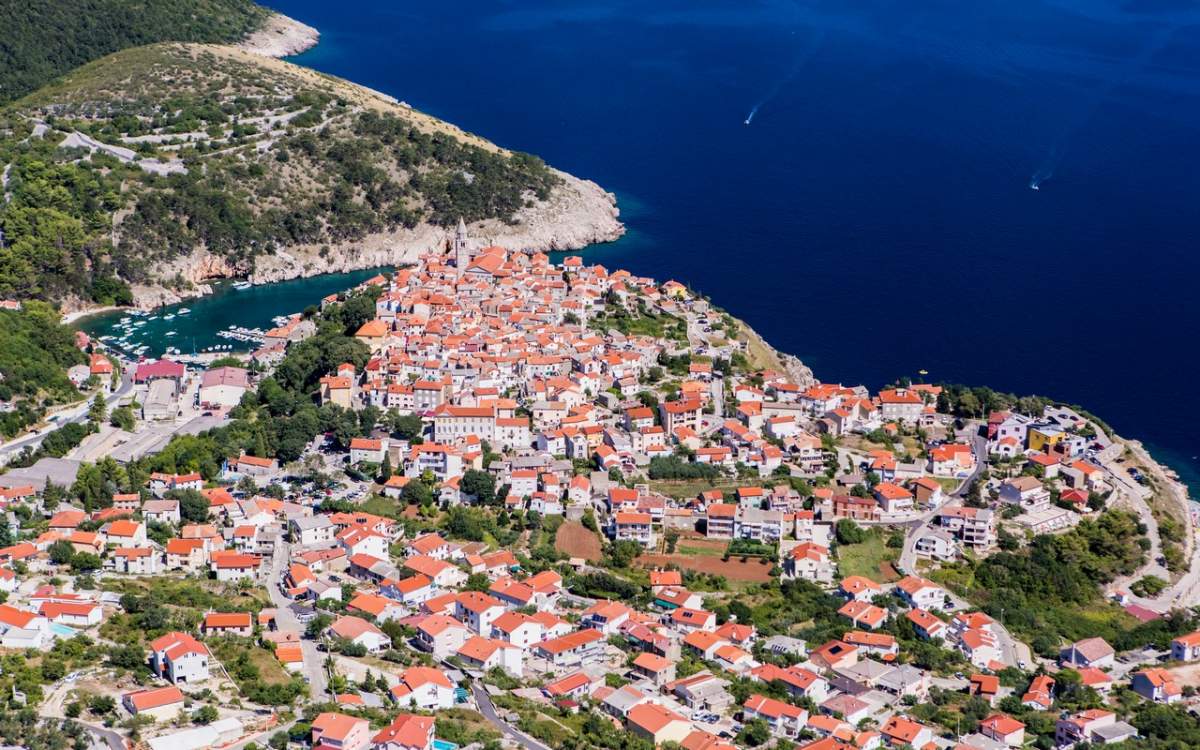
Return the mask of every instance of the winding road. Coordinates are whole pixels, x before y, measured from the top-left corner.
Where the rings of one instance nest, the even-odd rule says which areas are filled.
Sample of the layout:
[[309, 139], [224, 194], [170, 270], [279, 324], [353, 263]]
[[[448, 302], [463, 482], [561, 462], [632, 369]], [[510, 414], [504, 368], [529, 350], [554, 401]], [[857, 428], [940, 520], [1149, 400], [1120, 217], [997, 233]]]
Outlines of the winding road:
[[471, 690], [481, 714], [506, 737], [516, 742], [527, 750], [551, 750], [550, 748], [513, 727], [498, 716], [490, 697], [480, 681], [476, 680], [471, 685]]

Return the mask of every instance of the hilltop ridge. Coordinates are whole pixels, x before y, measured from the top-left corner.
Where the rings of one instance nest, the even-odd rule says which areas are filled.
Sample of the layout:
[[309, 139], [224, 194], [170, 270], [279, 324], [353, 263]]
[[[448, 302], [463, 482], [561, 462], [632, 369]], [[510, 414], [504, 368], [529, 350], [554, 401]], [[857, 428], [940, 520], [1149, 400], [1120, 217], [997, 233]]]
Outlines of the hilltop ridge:
[[[7, 242], [0, 268], [0, 296], [52, 298], [71, 310], [136, 299], [152, 305], [205, 291], [205, 280], [237, 275], [265, 281], [406, 261], [448, 237], [447, 229], [463, 217], [476, 237], [530, 250], [574, 249], [623, 234], [613, 196], [594, 184], [551, 168], [536, 157], [506, 149], [353, 83], [231, 46], [166, 43], [124, 50], [86, 65], [12, 104], [0, 116], [0, 162], [6, 196], [0, 215]], [[63, 253], [47, 263], [45, 247], [59, 248]], [[110, 293], [127, 284], [132, 293]], [[70, 197], [53, 204], [49, 195]]]

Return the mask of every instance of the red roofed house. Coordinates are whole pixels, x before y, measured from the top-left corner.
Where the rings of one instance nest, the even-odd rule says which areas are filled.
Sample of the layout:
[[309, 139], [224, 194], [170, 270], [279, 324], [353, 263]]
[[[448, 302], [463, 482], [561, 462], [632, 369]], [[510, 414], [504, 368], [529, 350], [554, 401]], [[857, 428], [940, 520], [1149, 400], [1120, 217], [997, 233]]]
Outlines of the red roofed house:
[[404, 714], [398, 714], [391, 723], [372, 738], [374, 750], [429, 750], [433, 747], [435, 721], [433, 717]]
[[987, 737], [1010, 747], [1021, 747], [1024, 743], [1024, 736], [1025, 724], [1005, 714], [997, 713], [983, 720], [979, 726], [979, 732]]
[[455, 694], [454, 685], [442, 670], [433, 667], [415, 666], [407, 669], [400, 675], [399, 683], [391, 688], [390, 693], [400, 706], [431, 710], [454, 708], [455, 702]]
[[651, 515], [647, 513], [627, 512], [619, 512], [614, 515], [614, 537], [617, 541], [626, 540], [636, 541], [646, 547], [652, 547], [654, 543], [654, 535]]
[[325, 712], [318, 715], [312, 722], [312, 747], [333, 750], [366, 750], [371, 744], [370, 724], [367, 720], [333, 712]]
[[134, 375], [134, 383], [142, 383], [158, 379], [170, 379], [176, 381], [177, 386], [186, 373], [184, 365], [163, 359], [154, 362], [142, 363], [136, 369]]
[[1171, 642], [1171, 659], [1178, 661], [1194, 661], [1200, 659], [1200, 631], [1196, 631], [1191, 633], [1174, 638]]
[[650, 741], [656, 746], [669, 742], [681, 743], [693, 730], [691, 723], [678, 714], [655, 703], [646, 702], [633, 707], [627, 716], [628, 729], [634, 734]]
[[147, 716], [160, 721], [173, 719], [184, 711], [184, 696], [178, 687], [173, 685], [164, 687], [141, 690], [123, 694], [121, 698], [122, 706], [131, 714], [135, 716]]
[[1158, 703], [1168, 704], [1177, 702], [1183, 699], [1182, 691], [1173, 674], [1162, 668], [1149, 668], [1134, 673], [1131, 679], [1130, 688], [1145, 699]]
[[805, 729], [809, 713], [803, 708], [758, 694], [752, 694], [743, 704], [743, 714], [746, 720], [761, 718], [767, 723], [772, 733], [778, 736], [795, 737], [801, 729]]
[[205, 636], [220, 635], [232, 635], [250, 638], [253, 634], [253, 625], [250, 613], [244, 612], [225, 613], [219, 612], [206, 613], [202, 626], [202, 631]]
[[329, 634], [336, 638], [343, 638], [353, 643], [363, 646], [370, 653], [377, 653], [387, 650], [391, 645], [391, 639], [374, 625], [356, 616], [347, 615], [337, 619], [328, 629]]
[[170, 632], [150, 642], [151, 653], [150, 660], [152, 669], [160, 676], [174, 683], [194, 683], [209, 679], [209, 651], [204, 645], [188, 634], [177, 632]]
[[387, 448], [388, 440], [384, 439], [352, 438], [350, 445], [350, 464], [357, 464], [361, 462], [381, 463]]
[[636, 657], [633, 663], [634, 671], [647, 677], [655, 686], [660, 687], [666, 683], [675, 680], [676, 670], [674, 661], [653, 653], [643, 652]]
[[899, 715], [893, 715], [886, 723], [880, 731], [891, 746], [898, 747], [924, 748], [927, 744], [932, 743], [935, 735], [930, 728]]

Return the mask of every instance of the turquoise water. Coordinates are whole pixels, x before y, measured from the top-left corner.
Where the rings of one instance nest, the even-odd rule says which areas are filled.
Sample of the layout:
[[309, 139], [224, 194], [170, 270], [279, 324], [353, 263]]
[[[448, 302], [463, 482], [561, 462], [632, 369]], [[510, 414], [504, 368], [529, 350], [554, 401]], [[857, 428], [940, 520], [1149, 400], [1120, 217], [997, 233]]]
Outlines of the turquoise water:
[[[273, 317], [300, 312], [309, 305], [316, 305], [326, 296], [352, 287], [386, 269], [368, 269], [340, 274], [329, 274], [236, 290], [229, 282], [216, 285], [215, 294], [158, 309], [143, 317], [130, 317], [124, 312], [105, 313], [80, 320], [75, 325], [92, 336], [122, 335], [124, 331], [118, 328], [121, 320], [128, 317], [129, 323], [144, 322], [141, 326], [133, 327], [126, 345], [119, 347], [127, 353], [143, 345], [147, 346], [144, 357], [162, 356], [169, 346], [184, 353], [201, 352], [215, 346], [230, 347], [230, 351], [250, 351], [255, 345], [217, 336], [217, 332], [233, 326], [266, 330], [274, 327]], [[181, 308], [190, 308], [189, 314], [178, 314]], [[170, 321], [164, 318], [169, 315], [175, 316]]]
[[458, 746], [457, 744], [447, 741], [438, 739], [434, 739], [431, 746], [436, 750], [457, 750]]
[[59, 637], [68, 638], [74, 637], [78, 632], [76, 629], [59, 623], [51, 623], [50, 626], [52, 633]]

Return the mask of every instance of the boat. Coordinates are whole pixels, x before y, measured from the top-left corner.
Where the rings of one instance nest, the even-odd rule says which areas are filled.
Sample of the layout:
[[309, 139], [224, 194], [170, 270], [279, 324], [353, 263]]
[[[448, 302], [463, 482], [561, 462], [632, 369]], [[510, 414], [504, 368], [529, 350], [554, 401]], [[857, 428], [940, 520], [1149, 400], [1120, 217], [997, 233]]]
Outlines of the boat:
[[176, 317], [175, 316], [174, 314], [170, 314], [163, 316], [163, 320], [166, 321], [172, 320]]
[[171, 331], [165, 332], [165, 336], [169, 336], [168, 337], [176, 335], [176, 331]]
[[185, 315], [191, 312], [189, 308], [183, 307], [185, 308], [180, 308], [177, 312], [178, 315]]
[[239, 281], [233, 283], [232, 287], [236, 290], [244, 290], [250, 288], [252, 285], [247, 281]]

